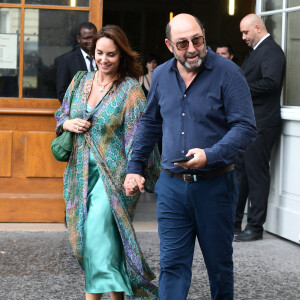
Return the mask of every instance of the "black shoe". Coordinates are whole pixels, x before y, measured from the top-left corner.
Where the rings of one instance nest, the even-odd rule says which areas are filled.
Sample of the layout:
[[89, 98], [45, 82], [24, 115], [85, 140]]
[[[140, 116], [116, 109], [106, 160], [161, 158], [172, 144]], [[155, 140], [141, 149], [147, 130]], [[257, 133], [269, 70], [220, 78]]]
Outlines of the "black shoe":
[[242, 231], [241, 227], [241, 223], [235, 223], [235, 227], [234, 234], [235, 236], [241, 233]]
[[263, 237], [263, 233], [258, 233], [253, 231], [249, 229], [247, 229], [241, 232], [241, 233], [234, 237], [234, 241], [241, 242], [246, 242], [250, 241], [261, 240]]

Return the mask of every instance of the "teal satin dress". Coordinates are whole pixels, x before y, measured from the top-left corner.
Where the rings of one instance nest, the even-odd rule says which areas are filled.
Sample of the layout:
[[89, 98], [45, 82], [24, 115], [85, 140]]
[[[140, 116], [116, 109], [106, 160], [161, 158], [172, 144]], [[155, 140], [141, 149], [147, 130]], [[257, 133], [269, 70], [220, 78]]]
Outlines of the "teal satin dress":
[[107, 293], [112, 291], [119, 292], [125, 292], [126, 295], [133, 295], [131, 286], [125, 265], [124, 251], [119, 232], [111, 210], [109, 200], [106, 193], [104, 185], [99, 174], [100, 170], [91, 151], [90, 151], [87, 205], [88, 213], [84, 228], [84, 251], [83, 258], [85, 274], [85, 290], [89, 293]]

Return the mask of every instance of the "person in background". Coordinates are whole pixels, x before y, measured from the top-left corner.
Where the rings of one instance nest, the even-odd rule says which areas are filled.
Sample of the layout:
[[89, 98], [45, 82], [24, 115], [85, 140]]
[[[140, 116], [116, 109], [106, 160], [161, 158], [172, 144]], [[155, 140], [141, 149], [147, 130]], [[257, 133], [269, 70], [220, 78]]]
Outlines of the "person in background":
[[[110, 293], [111, 299], [115, 300], [124, 299], [124, 293], [129, 297], [145, 297], [149, 299], [157, 299], [157, 287], [150, 282], [155, 277], [142, 254], [132, 224], [136, 206], [140, 193], [132, 197], [127, 197], [122, 185], [125, 177], [125, 170], [138, 123], [146, 105], [146, 99], [138, 81], [139, 76], [142, 72], [142, 67], [138, 62], [139, 56], [130, 47], [126, 36], [120, 27], [113, 25], [106, 25], [94, 36], [91, 48], [94, 55], [98, 70], [86, 74], [80, 82], [69, 110], [69, 99], [74, 83], [73, 79], [65, 95], [62, 105], [55, 114], [57, 122], [56, 132], [69, 131], [74, 133], [74, 147], [64, 174], [64, 195], [66, 207], [66, 218], [71, 244], [78, 262], [84, 267], [86, 300], [100, 300], [103, 293]], [[145, 170], [149, 190], [154, 189], [155, 182], [160, 172], [158, 148], [154, 150], [149, 161], [149, 167]], [[129, 188], [134, 191], [134, 186]]]
[[234, 59], [234, 55], [233, 50], [230, 44], [226, 43], [220, 43], [216, 48], [216, 53], [230, 60], [232, 60]]
[[[237, 165], [237, 172], [239, 188], [239, 195], [236, 213], [235, 230], [236, 236], [234, 241], [255, 241], [263, 238], [263, 225], [266, 219], [268, 200], [270, 185], [270, 163], [271, 153], [276, 140], [279, 138], [281, 130], [280, 103], [281, 92], [283, 84], [285, 69], [285, 57], [281, 48], [272, 38], [268, 32], [262, 19], [258, 16], [254, 14], [249, 14], [240, 21], [240, 30], [242, 34], [242, 38], [251, 49], [245, 59], [241, 68], [245, 75], [250, 89], [258, 132], [257, 138], [248, 148], [245, 153], [238, 156]], [[243, 220], [245, 205], [248, 198], [248, 211], [246, 228], [243, 232], [241, 226]]]
[[248, 86], [244, 76], [239, 67], [228, 60], [222, 58], [206, 46], [205, 31], [201, 22], [194, 16], [187, 14], [178, 14], [167, 25], [165, 42], [169, 50], [175, 57], [159, 66], [154, 71], [146, 109], [141, 119], [135, 138], [124, 184], [128, 196], [134, 195], [136, 189], [144, 191], [145, 178], [142, 174], [152, 150], [162, 133], [162, 171], [156, 186], [158, 230], [160, 241], [160, 261], [159, 300], [186, 300], [191, 281], [191, 272], [196, 236], [200, 245], [208, 273], [212, 300], [233, 300], [233, 275], [232, 244], [234, 233], [234, 221], [237, 198], [237, 189], [234, 163], [238, 153], [245, 150], [248, 144], [255, 139], [256, 131], [252, 104]]
[[[156, 55], [152, 53], [153, 54], [149, 54], [146, 59], [146, 64], [147, 74], [140, 77], [139, 80], [140, 83], [146, 97], [148, 96], [148, 91], [149, 93], [150, 86], [152, 79], [152, 74], [154, 70], [158, 65], [158, 59]], [[160, 138], [157, 143], [159, 149], [160, 155], [162, 152], [162, 139]]]
[[146, 97], [147, 97], [152, 79], [152, 74], [154, 70], [158, 65], [158, 63], [157, 56], [154, 54], [149, 54], [146, 59], [146, 64], [147, 74], [143, 75], [139, 78], [139, 81]]
[[71, 51], [58, 58], [58, 62], [56, 82], [56, 86], [57, 96], [60, 102], [62, 102], [66, 91], [71, 81], [75, 74], [79, 71], [86, 71], [90, 72], [96, 70], [97, 67], [94, 59], [90, 52], [92, 47], [92, 39], [94, 34], [96, 34], [97, 30], [96, 26], [90, 22], [84, 22], [79, 25], [76, 36], [78, 46]]

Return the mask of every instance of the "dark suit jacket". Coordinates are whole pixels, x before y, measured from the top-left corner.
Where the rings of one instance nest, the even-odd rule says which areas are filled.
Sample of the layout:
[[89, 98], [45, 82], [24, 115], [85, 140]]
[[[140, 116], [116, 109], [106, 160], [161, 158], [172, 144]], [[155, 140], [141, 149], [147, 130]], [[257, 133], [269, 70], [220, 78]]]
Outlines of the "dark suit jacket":
[[66, 91], [73, 78], [78, 71], [87, 71], [87, 67], [81, 51], [79, 46], [60, 57], [58, 63], [56, 83], [57, 98], [62, 102]]
[[246, 57], [241, 68], [242, 68], [249, 86], [252, 98], [257, 127], [259, 128], [280, 126], [280, 97], [283, 84], [285, 68], [285, 56], [280, 46], [269, 36], [255, 50], [251, 50]]

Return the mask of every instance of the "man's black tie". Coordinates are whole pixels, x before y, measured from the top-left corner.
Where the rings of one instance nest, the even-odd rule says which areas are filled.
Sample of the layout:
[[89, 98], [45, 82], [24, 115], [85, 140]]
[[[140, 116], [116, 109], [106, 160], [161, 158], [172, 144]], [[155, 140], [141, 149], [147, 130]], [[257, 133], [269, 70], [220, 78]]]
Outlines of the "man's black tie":
[[94, 61], [90, 58], [91, 57], [87, 55], [86, 57], [90, 62], [90, 70], [91, 72], [95, 70], [94, 69], [92, 61]]

